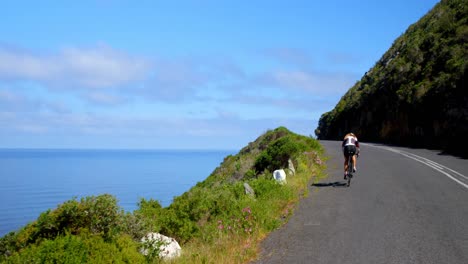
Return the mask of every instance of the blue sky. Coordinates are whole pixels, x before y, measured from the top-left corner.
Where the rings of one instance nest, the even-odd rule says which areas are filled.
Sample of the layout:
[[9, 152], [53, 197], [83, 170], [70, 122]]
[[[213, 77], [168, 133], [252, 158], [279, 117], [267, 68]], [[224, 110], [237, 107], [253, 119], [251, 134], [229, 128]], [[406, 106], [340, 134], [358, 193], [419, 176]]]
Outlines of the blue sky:
[[431, 0], [359, 1], [334, 0], [324, 1], [156, 1], [126, 1], [96, 0], [92, 1], [1, 1], [0, 6], [0, 112], [0, 148], [123, 148], [168, 149], [240, 149], [266, 131], [281, 126], [303, 135], [313, 135], [321, 114], [332, 109], [343, 94], [375, 64], [398, 36], [430, 10], [438, 1]]

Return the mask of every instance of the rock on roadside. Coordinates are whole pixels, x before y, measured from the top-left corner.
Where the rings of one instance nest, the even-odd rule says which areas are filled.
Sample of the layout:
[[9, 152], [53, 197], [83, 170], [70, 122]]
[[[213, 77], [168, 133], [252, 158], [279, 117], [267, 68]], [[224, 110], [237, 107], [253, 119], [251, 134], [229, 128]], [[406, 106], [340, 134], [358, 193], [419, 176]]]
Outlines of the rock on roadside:
[[[159, 245], [159, 257], [169, 259], [175, 258], [180, 256], [181, 252], [181, 248], [177, 241], [173, 238], [168, 237], [158, 233], [149, 233], [141, 239], [141, 242], [145, 244], [149, 244], [155, 247]], [[149, 253], [147, 247], [140, 252], [144, 255], [146, 255]]]

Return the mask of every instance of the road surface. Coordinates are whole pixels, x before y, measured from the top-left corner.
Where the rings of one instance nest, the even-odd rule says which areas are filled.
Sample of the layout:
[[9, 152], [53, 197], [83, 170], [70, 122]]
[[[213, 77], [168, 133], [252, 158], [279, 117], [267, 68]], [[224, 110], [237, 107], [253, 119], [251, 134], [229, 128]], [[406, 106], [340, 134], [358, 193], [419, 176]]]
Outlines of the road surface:
[[468, 264], [468, 160], [446, 155], [441, 155], [436, 151], [395, 147], [372, 144], [361, 144], [361, 157], [358, 160], [358, 171], [349, 188], [344, 187], [341, 142], [331, 141], [321, 141], [329, 157], [327, 161], [327, 172], [329, 176], [309, 186], [309, 195], [302, 200], [287, 224], [272, 233], [262, 244], [261, 258], [254, 263], [417, 263], [431, 264], [450, 263]]

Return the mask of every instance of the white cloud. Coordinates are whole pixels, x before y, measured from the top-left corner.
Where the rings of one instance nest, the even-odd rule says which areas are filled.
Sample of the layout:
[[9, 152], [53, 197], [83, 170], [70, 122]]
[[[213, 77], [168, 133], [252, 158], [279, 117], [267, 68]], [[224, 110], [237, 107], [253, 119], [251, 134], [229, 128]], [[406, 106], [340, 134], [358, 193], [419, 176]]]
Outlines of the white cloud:
[[273, 49], [266, 49], [263, 53], [267, 56], [276, 60], [283, 64], [287, 64], [289, 65], [296, 66], [303, 69], [306, 68], [310, 68], [312, 65], [312, 59], [309, 54], [305, 51], [300, 49], [288, 48], [277, 48]]
[[332, 53], [329, 53], [328, 56], [327, 55], [329, 61], [331, 61], [334, 65], [345, 64], [355, 64], [356, 62], [361, 60], [359, 57], [350, 53], [341, 52], [336, 52]]
[[308, 73], [301, 71], [278, 71], [273, 73], [272, 74], [272, 79], [277, 82], [281, 86], [295, 88], [299, 88], [305, 90], [312, 90], [317, 89], [320, 84], [320, 82], [317, 77]]
[[206, 84], [210, 80], [206, 73], [201, 70], [204, 64], [191, 61], [174, 59], [170, 61], [164, 60], [160, 60], [156, 61], [154, 75], [145, 83], [145, 87], [139, 91], [141, 95], [146, 96], [152, 100], [165, 101], [183, 101], [196, 94], [196, 90]]
[[29, 112], [55, 112], [64, 113], [69, 111], [68, 107], [62, 102], [59, 102], [47, 100], [36, 99], [26, 95], [20, 91], [11, 89], [0, 88], [0, 112], [14, 112], [18, 113]]
[[350, 75], [339, 73], [315, 73], [307, 71], [295, 70], [276, 70], [278, 71], [267, 72], [261, 75], [256, 81], [264, 85], [271, 86], [282, 89], [290, 89], [302, 92], [304, 92], [319, 96], [333, 95], [342, 94], [354, 84], [354, 78]]
[[83, 85], [91, 87], [106, 87], [117, 86], [146, 78], [150, 69], [150, 63], [144, 59], [128, 55], [105, 46], [102, 46], [95, 49], [88, 49], [86, 50], [73, 48], [64, 50], [62, 54], [64, 72], [69, 72], [69, 75], [76, 76]]
[[8, 135], [18, 141], [0, 141], [0, 147], [22, 146], [33, 147], [77, 147], [110, 148], [121, 147], [125, 148], [139, 146], [145, 148], [197, 148], [202, 149], [209, 148], [230, 149], [243, 147], [268, 129], [273, 129], [279, 126], [285, 126], [293, 131], [307, 135], [312, 133], [314, 123], [310, 119], [278, 118], [261, 118], [243, 119], [233, 116], [225, 115], [214, 118], [143, 118], [139, 117], [131, 118], [98, 114], [80, 114], [38, 113], [32, 112], [19, 115], [8, 115], [0, 113], [0, 124], [3, 128], [0, 132], [0, 138]]
[[0, 102], [4, 103], [9, 102], [14, 102], [19, 100], [19, 96], [16, 94], [10, 91], [6, 90], [0, 90]]
[[216, 97], [222, 97], [229, 92], [229, 84], [245, 83], [248, 79], [245, 73], [241, 67], [228, 59], [220, 59], [201, 57], [180, 57], [169, 59], [155, 59], [153, 64], [154, 66], [154, 71], [151, 77], [140, 87], [133, 90], [140, 96], [152, 101], [163, 101], [173, 103], [185, 103], [188, 101], [197, 101], [207, 97], [211, 97], [214, 91]]
[[6, 80], [24, 80], [63, 86], [74, 86], [84, 88], [102, 88], [120, 86], [138, 80], [142, 80], [148, 76], [151, 65], [148, 60], [118, 51], [107, 46], [103, 45], [91, 48], [66, 48], [55, 54], [41, 54], [19, 49], [9, 49], [0, 47], [0, 78]]
[[[301, 69], [289, 69], [288, 65], [276, 70], [265, 69], [263, 72], [249, 73], [234, 61], [226, 58], [217, 59], [189, 57], [151, 60], [131, 55], [104, 45], [91, 48], [67, 48], [52, 54], [47, 54], [15, 49], [0, 47], [0, 80], [23, 80], [37, 82], [52, 93], [63, 92], [72, 97], [77, 97], [92, 104], [108, 106], [114, 106], [131, 101], [136, 98], [144, 98], [145, 100], [172, 103], [183, 103], [199, 101], [212, 97], [216, 99], [228, 98], [244, 103], [248, 101], [252, 104], [263, 104], [265, 98], [270, 97], [275, 104], [280, 103], [284, 107], [296, 108], [297, 104], [288, 104], [287, 101], [294, 97], [305, 98], [309, 96], [333, 96], [341, 94], [353, 85], [353, 78], [344, 74], [319, 73]], [[266, 52], [280, 61], [294, 66], [310, 64], [310, 59], [304, 51], [284, 48], [286, 49], [273, 49]], [[243, 99], [235, 94], [242, 90], [249, 93], [250, 98]], [[285, 98], [282, 103], [278, 100], [279, 96]], [[49, 89], [52, 87], [59, 87], [62, 89]]]
[[116, 95], [108, 93], [94, 91], [94, 92], [87, 93], [85, 96], [91, 102], [103, 105], [117, 105], [127, 101], [126, 99]]
[[315, 113], [328, 108], [329, 98], [340, 95], [352, 85], [347, 75], [316, 73], [303, 68], [297, 69], [297, 64], [303, 64], [297, 54], [286, 52], [283, 59], [292, 63], [272, 66], [278, 68], [274, 71], [267, 65], [258, 69], [248, 71], [246, 66], [227, 59], [213, 60], [196, 58], [146, 59], [130, 55], [105, 46], [84, 49], [70, 48], [51, 54], [40, 54], [29, 51], [13, 50], [0, 47], [0, 84], [11, 88], [0, 90], [0, 138], [16, 138], [16, 142], [0, 142], [0, 146], [29, 146], [72, 147], [89, 146], [100, 147], [131, 146], [152, 147], [223, 148], [242, 147], [268, 129], [284, 126], [298, 133], [311, 134], [316, 125], [313, 120]]
[[19, 131], [32, 134], [42, 134], [47, 132], [50, 130], [46, 127], [41, 125], [29, 124], [22, 124], [24, 125], [20, 125], [17, 127]]

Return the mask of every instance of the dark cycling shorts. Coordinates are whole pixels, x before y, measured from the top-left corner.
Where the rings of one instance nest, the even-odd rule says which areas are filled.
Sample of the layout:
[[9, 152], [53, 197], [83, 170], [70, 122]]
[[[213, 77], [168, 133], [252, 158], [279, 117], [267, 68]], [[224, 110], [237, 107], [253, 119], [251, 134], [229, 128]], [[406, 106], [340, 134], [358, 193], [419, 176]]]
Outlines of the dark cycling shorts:
[[352, 156], [356, 154], [356, 146], [354, 145], [348, 145], [344, 146], [343, 150], [344, 156]]

